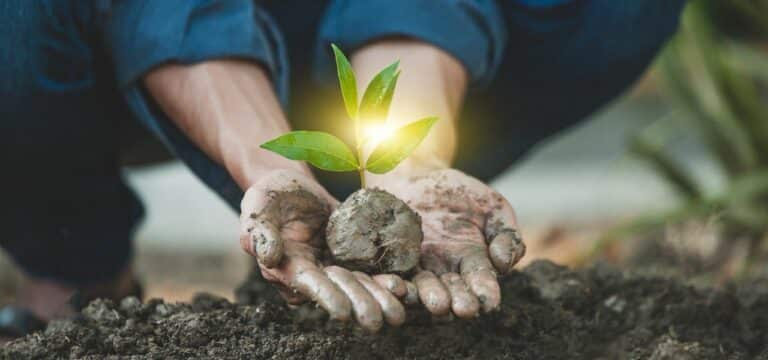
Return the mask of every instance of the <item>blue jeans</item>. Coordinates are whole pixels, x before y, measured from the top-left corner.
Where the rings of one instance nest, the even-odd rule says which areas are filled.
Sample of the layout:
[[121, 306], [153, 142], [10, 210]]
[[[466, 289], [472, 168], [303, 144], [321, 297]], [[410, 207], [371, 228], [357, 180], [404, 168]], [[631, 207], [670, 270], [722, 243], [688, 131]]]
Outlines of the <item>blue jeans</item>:
[[[470, 22], [456, 32], [475, 34], [453, 44], [446, 22], [402, 24], [404, 30], [376, 27], [337, 40], [334, 29], [345, 35], [343, 21], [361, 18], [354, 13], [334, 18], [334, 11], [358, 11], [362, 3], [421, 7], [408, 14], [428, 13], [428, 1], [405, 0], [391, 1], [292, 0], [264, 1], [260, 8], [245, 0], [174, 1], [106, 0], [5, 0], [0, 5], [0, 131], [1, 186], [0, 227], [5, 230], [0, 243], [27, 274], [77, 285], [111, 278], [130, 262], [132, 232], [142, 216], [142, 206], [123, 181], [117, 160], [125, 128], [141, 123], [166, 143], [195, 173], [236, 209], [242, 193], [222, 168], [212, 162], [161, 113], [141, 87], [140, 74], [167, 61], [190, 63], [218, 57], [250, 58], [268, 68], [295, 128], [327, 128], [318, 114], [325, 108], [342, 108], [328, 68], [330, 57], [319, 48], [317, 38], [323, 36], [351, 47], [384, 35], [411, 35], [442, 47], [465, 63], [474, 82], [459, 122], [461, 136], [456, 167], [486, 181], [497, 175], [540, 140], [574, 124], [621, 93], [642, 73], [668, 38], [675, 32], [684, 0], [575, 0], [539, 1], [547, 6], [533, 6], [534, 0], [458, 0], [446, 2], [472, 16], [456, 17]], [[353, 176], [319, 173], [320, 180], [341, 198], [357, 185]], [[125, 29], [140, 21], [144, 27]], [[441, 29], [442, 33], [429, 34], [430, 29]], [[178, 31], [189, 32], [181, 41]]]

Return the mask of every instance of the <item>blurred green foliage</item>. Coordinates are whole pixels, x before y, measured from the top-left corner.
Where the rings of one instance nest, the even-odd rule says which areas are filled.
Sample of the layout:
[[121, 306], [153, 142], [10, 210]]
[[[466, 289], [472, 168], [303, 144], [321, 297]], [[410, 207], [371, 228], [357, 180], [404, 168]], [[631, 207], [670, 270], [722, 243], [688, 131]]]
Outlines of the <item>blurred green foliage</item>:
[[[768, 90], [768, 0], [690, 0], [683, 15], [679, 32], [670, 42], [656, 63], [663, 79], [664, 94], [673, 105], [672, 113], [632, 136], [630, 151], [651, 165], [659, 176], [673, 188], [683, 202], [680, 208], [668, 214], [656, 214], [633, 222], [610, 233], [605, 239], [613, 239], [662, 228], [671, 222], [678, 222], [718, 214], [724, 239], [749, 239], [751, 249], [758, 249], [768, 231]], [[727, 185], [719, 194], [709, 194], [702, 190], [701, 181], [668, 149], [678, 137], [671, 133], [669, 123], [675, 123], [677, 129], [701, 142], [722, 171]]]
[[733, 37], [763, 39], [768, 35], [768, 0], [708, 0], [704, 1], [699, 1], [704, 9], [715, 27], [716, 27], [725, 34]]

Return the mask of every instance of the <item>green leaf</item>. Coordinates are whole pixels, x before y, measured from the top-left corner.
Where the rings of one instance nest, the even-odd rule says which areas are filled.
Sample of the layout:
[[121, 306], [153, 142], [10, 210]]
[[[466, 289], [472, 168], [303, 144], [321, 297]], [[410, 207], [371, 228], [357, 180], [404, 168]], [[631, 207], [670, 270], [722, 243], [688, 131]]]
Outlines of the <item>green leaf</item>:
[[334, 53], [340, 87], [342, 95], [348, 115], [352, 119], [357, 118], [358, 106], [356, 78], [351, 65], [346, 57], [340, 49], [335, 44], [331, 44]]
[[402, 161], [409, 156], [414, 149], [420, 144], [438, 118], [433, 116], [418, 120], [402, 127], [395, 131], [392, 136], [378, 145], [368, 159], [366, 165], [366, 169], [371, 172], [377, 174], [383, 174], [393, 169]]
[[357, 159], [350, 149], [342, 140], [328, 133], [316, 131], [293, 131], [280, 136], [261, 145], [262, 148], [272, 151], [292, 160], [304, 160], [323, 170], [340, 172], [357, 170], [359, 168]]
[[398, 60], [384, 69], [375, 76], [368, 85], [363, 96], [360, 106], [360, 119], [367, 125], [371, 125], [383, 123], [386, 119], [399, 75], [400, 73], [398, 69], [399, 62]]

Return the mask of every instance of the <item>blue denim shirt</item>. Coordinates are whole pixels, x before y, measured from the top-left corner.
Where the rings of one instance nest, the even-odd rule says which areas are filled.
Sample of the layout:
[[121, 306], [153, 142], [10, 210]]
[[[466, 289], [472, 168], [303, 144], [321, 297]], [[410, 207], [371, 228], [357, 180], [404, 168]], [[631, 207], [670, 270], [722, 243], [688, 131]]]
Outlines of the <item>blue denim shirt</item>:
[[[259, 62], [269, 69], [277, 92], [282, 101], [287, 101], [288, 88], [287, 58], [280, 32], [267, 14], [250, 0], [125, 0], [105, 1], [97, 1], [104, 44], [113, 57], [118, 81], [131, 108], [140, 121], [155, 133], [203, 180], [233, 206], [239, 203], [243, 193], [224, 169], [214, 162], [188, 139], [148, 100], [139, 80], [141, 75], [157, 65], [169, 62], [193, 63], [213, 58], [240, 57]], [[494, 0], [334, 0], [329, 3], [320, 26], [317, 47], [317, 72], [332, 72], [326, 50], [332, 41], [344, 49], [355, 48], [375, 38], [394, 35], [409, 35], [437, 45], [463, 62], [475, 85], [489, 82], [500, 62], [506, 38], [506, 28]], [[519, 0], [551, 7], [553, 0]]]
[[[14, 104], [14, 97], [27, 96], [30, 101], [69, 102], [68, 108], [84, 108], [60, 96], [86, 89], [95, 81], [87, 68], [101, 65], [97, 53], [104, 51], [111, 62], [116, 91], [124, 97], [133, 116], [150, 129], [207, 184], [236, 209], [243, 193], [225, 170], [194, 145], [154, 104], [143, 89], [140, 77], [151, 69], [167, 62], [194, 63], [215, 58], [234, 57], [252, 60], [266, 66], [280, 99], [285, 103], [288, 96], [288, 63], [286, 47], [276, 24], [259, 5], [278, 0], [8, 0], [0, 5], [5, 14], [19, 13], [19, 17], [8, 16], [12, 23], [0, 24], [0, 31], [7, 27], [0, 36], [0, 58], [6, 66], [0, 70], [0, 112], [9, 118], [39, 110], [41, 119], [55, 109], [42, 107], [36, 109], [34, 104]], [[325, 0], [326, 8], [318, 27], [315, 45], [315, 72], [319, 74], [334, 72], [328, 48], [331, 41], [348, 51], [377, 38], [396, 35], [408, 35], [436, 45], [460, 60], [470, 75], [472, 85], [481, 88], [493, 78], [505, 56], [505, 47], [514, 42], [512, 36], [523, 32], [530, 41], [580, 18], [588, 19], [585, 31], [606, 37], [596, 21], [618, 22], [623, 20], [606, 18], [605, 14], [643, 12], [652, 20], [637, 31], [637, 39], [617, 39], [611, 46], [627, 46], [644, 40], [658, 41], [658, 32], [669, 32], [670, 18], [676, 17], [685, 0]], [[25, 54], [25, 41], [14, 32], [42, 24], [39, 36], [32, 36], [36, 44]], [[534, 49], [514, 49], [519, 54], [538, 54], [547, 57], [547, 49], [569, 46], [577, 51], [580, 44], [546, 44], [539, 53]], [[578, 53], [568, 59], [591, 63], [589, 54]], [[105, 102], [109, 91], [94, 91], [103, 98], [89, 101]], [[37, 9], [39, 18], [27, 16], [33, 7]], [[505, 17], [500, 4], [513, 11]], [[25, 71], [34, 66], [39, 73]], [[69, 114], [75, 118], [82, 114]]]

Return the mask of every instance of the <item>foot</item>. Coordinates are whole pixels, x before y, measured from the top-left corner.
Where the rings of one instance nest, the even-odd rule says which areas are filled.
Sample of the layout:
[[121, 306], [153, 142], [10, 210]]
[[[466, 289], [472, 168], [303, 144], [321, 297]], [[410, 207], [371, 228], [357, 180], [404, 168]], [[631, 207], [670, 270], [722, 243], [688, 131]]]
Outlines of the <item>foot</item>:
[[141, 295], [141, 288], [134, 278], [132, 271], [128, 268], [111, 281], [78, 287], [64, 285], [53, 281], [33, 278], [26, 279], [18, 289], [14, 303], [0, 309], [0, 345], [14, 338], [39, 329], [52, 320], [71, 317], [78, 311], [80, 306], [95, 298], [108, 298], [116, 300], [131, 295]]
[[15, 305], [25, 309], [29, 311], [41, 320], [46, 322], [56, 319], [66, 318], [73, 315], [79, 310], [74, 307], [71, 300], [77, 291], [84, 302], [99, 297], [114, 299], [121, 299], [126, 296], [135, 295], [137, 285], [134, 279], [132, 270], [128, 268], [111, 281], [93, 284], [81, 287], [75, 287], [48, 280], [30, 278], [23, 282], [17, 292]]

